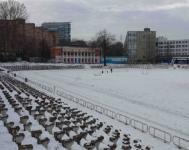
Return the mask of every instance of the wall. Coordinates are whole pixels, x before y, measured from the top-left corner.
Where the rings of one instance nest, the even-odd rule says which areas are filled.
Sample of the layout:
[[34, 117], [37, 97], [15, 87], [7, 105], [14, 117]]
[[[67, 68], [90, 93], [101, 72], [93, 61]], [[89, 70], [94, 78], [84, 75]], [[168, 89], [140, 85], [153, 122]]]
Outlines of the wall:
[[52, 32], [45, 31], [43, 28], [39, 27], [35, 27], [35, 24], [31, 23], [25, 23], [25, 20], [21, 19], [16, 19], [18, 20], [0, 20], [0, 61], [14, 61], [19, 57], [25, 60], [29, 60], [30, 57], [36, 57], [40, 58], [41, 57], [46, 58], [50, 58], [50, 48], [57, 45], [57, 37], [56, 33]]

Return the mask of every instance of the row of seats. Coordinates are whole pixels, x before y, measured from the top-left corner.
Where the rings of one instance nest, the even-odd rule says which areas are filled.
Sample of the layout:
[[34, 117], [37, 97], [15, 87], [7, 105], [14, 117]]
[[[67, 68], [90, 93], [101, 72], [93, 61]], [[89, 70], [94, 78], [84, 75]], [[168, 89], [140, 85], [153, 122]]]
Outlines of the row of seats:
[[13, 121], [8, 123], [7, 118], [9, 117], [7, 113], [8, 109], [2, 103], [2, 107], [0, 104], [1, 115], [1, 119], [13, 137], [13, 141], [17, 144], [19, 149], [35, 149], [34, 144], [36, 143], [24, 145], [23, 143], [25, 136], [25, 132], [29, 133], [31, 138], [36, 138], [37, 144], [49, 149], [52, 142], [60, 148], [60, 144], [63, 149], [85, 149], [90, 150], [94, 149], [101, 150], [99, 149], [110, 150], [119, 149], [128, 150], [132, 149], [137, 150], [148, 150], [152, 149], [152, 146], [143, 145], [141, 140], [137, 139], [133, 139], [130, 135], [106, 123], [101, 121], [97, 118], [82, 111], [77, 108], [73, 108], [71, 107], [61, 99], [57, 99], [35, 89], [22, 82], [21, 82], [10, 77], [5, 77], [5, 75], [1, 81], [0, 88], [7, 101], [14, 111], [19, 117], [19, 122], [23, 127], [22, 133], [20, 126], [16, 126]]

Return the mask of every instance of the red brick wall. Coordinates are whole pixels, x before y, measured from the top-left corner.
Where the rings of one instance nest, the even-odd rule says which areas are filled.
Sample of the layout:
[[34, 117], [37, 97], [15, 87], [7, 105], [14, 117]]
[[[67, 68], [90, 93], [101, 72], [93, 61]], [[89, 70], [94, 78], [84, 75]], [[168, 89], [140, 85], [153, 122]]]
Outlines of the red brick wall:
[[24, 49], [26, 57], [29, 56], [33, 57], [35, 56], [34, 52], [35, 46], [35, 24], [31, 23], [26, 23], [25, 26], [25, 51]]
[[35, 27], [35, 24], [31, 23], [27, 23], [26, 24], [24, 20], [0, 20], [0, 59], [4, 53], [8, 53], [21, 56], [25, 58], [34, 57], [43, 57], [42, 53], [44, 54], [49, 53], [49, 57], [50, 55], [50, 49], [55, 46], [56, 46], [57, 42], [57, 37], [55, 33], [46, 31], [43, 28], [39, 27]]
[[51, 48], [51, 58], [55, 58], [57, 56], [61, 56], [62, 54], [62, 48], [60, 47], [53, 47], [55, 48]]

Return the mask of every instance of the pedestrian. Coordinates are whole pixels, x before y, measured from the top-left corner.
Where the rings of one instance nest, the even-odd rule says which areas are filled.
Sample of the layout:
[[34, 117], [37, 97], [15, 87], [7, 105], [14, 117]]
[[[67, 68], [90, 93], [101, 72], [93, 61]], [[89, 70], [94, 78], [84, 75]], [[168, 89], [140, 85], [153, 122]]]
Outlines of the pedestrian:
[[110, 70], [112, 74], [113, 70], [113, 69], [111, 68]]
[[103, 71], [102, 69], [102, 73], [103, 75]]

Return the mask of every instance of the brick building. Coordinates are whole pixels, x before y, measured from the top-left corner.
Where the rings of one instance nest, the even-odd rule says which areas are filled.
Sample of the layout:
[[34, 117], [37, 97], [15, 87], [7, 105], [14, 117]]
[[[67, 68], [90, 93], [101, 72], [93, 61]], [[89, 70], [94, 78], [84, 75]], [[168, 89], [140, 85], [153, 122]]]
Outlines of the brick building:
[[47, 31], [40, 27], [35, 27], [35, 24], [31, 23], [25, 23], [25, 20], [21, 19], [16, 19], [18, 20], [0, 20], [0, 61], [14, 61], [18, 58], [21, 58], [25, 60], [36, 60], [32, 58], [39, 58], [41, 61], [41, 58], [50, 58], [50, 51], [51, 47], [53, 47], [57, 45], [57, 36], [55, 32], [51, 32]]

